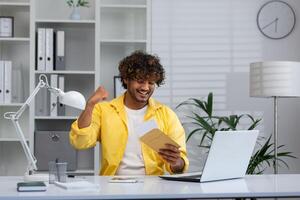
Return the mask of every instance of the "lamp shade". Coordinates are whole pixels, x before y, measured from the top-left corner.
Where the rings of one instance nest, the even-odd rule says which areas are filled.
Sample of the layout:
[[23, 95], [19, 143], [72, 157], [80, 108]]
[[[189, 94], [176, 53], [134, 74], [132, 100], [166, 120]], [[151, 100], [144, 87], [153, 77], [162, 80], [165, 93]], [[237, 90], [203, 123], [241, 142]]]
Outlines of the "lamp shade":
[[70, 91], [65, 93], [65, 92], [60, 91], [59, 96], [59, 102], [66, 105], [82, 110], [84, 110], [86, 103], [84, 96], [80, 93], [76, 91]]
[[250, 64], [250, 96], [255, 97], [300, 97], [300, 62], [284, 61], [269, 61], [265, 62], [258, 62]]

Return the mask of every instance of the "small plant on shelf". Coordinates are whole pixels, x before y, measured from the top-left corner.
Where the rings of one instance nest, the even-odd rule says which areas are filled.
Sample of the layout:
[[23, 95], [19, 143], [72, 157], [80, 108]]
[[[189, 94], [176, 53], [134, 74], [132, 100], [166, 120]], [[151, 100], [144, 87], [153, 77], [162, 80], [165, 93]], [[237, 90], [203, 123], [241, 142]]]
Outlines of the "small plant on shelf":
[[89, 7], [89, 2], [86, 0], [66, 0], [66, 4], [67, 3], [69, 7]]
[[79, 20], [81, 19], [80, 10], [79, 12], [81, 6], [82, 7], [89, 7], [89, 2], [86, 0], [66, 0], [66, 4], [67, 3], [69, 7], [73, 8], [70, 17], [73, 20]]

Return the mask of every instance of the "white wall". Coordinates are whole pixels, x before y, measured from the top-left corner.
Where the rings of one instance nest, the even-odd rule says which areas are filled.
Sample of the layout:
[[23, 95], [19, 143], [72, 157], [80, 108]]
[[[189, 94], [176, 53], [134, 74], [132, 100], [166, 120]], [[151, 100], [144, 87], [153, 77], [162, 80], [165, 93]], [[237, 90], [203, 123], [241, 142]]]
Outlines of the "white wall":
[[[271, 60], [285, 60], [300, 61], [300, 37], [299, 21], [291, 35], [284, 39], [278, 40], [266, 39], [258, 30], [256, 24], [256, 16], [259, 9], [267, 0], [161, 0], [152, 0], [152, 52], [158, 54], [166, 68], [167, 76], [166, 84], [155, 92], [155, 97], [173, 108], [181, 102], [191, 97], [205, 97], [210, 91], [214, 92], [215, 100], [215, 106], [217, 114], [231, 114], [248, 113], [256, 117], [262, 117], [263, 121], [260, 126], [261, 136], [267, 136], [272, 133], [273, 125], [273, 103], [271, 99], [250, 98], [248, 86], [249, 63], [258, 61]], [[300, 99], [279, 99], [279, 144], [286, 144], [288, 150], [294, 152], [294, 155], [300, 158], [300, 122]], [[189, 141], [188, 146], [191, 163], [191, 170], [198, 170], [203, 163], [196, 140]], [[300, 173], [300, 159], [287, 159], [290, 169], [280, 168], [280, 173]], [[285, 0], [295, 9], [296, 17], [300, 15], [300, 0]], [[184, 116], [185, 110], [175, 110], [183, 122], [188, 121]], [[271, 168], [267, 172], [272, 172]]]

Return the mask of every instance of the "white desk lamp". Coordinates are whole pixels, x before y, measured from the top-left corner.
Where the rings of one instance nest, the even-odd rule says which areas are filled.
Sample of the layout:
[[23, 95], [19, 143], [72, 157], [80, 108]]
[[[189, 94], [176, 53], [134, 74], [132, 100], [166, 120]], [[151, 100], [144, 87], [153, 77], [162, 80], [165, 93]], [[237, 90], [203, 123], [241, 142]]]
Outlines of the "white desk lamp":
[[300, 73], [300, 62], [282, 61], [270, 61], [268, 62], [258, 62], [250, 64], [250, 96], [255, 97], [272, 97], [274, 100], [274, 162], [273, 166], [275, 175], [278, 173], [278, 161], [277, 156], [278, 152], [278, 139], [277, 141], [278, 133], [278, 108], [278, 97], [300, 97], [300, 81], [299, 77]]
[[51, 87], [48, 82], [46, 75], [42, 74], [39, 77], [39, 82], [37, 86], [18, 111], [14, 112], [6, 112], [3, 117], [11, 120], [15, 128], [21, 144], [25, 153], [28, 163], [27, 170], [24, 177], [25, 181], [32, 180], [41, 180], [45, 181], [48, 180], [48, 176], [36, 174], [32, 173], [37, 170], [37, 160], [31, 152], [24, 135], [19, 123], [19, 119], [23, 113], [30, 104], [33, 99], [41, 88], [45, 88], [52, 93], [57, 96], [60, 103], [79, 109], [84, 110], [86, 102], [84, 97], [81, 93], [74, 91], [64, 92], [57, 88]]

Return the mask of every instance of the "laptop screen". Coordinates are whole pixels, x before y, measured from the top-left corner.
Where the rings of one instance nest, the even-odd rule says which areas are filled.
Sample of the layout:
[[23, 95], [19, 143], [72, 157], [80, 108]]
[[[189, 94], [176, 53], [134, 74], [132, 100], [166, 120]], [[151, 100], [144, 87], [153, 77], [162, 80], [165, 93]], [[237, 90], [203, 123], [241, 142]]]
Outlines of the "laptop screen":
[[202, 182], [219, 180], [239, 178], [245, 176], [248, 165], [255, 146], [256, 142], [259, 132], [258, 130], [248, 130], [244, 131], [217, 131], [214, 136], [203, 170], [202, 175], [198, 172], [175, 175], [165, 175], [160, 177], [171, 180]]

